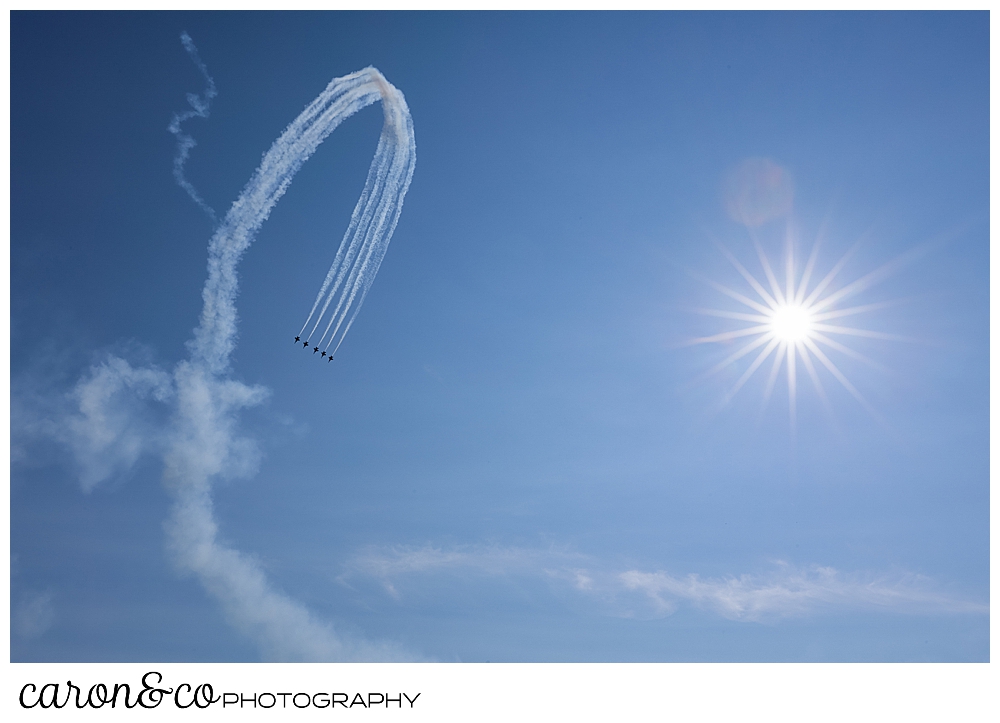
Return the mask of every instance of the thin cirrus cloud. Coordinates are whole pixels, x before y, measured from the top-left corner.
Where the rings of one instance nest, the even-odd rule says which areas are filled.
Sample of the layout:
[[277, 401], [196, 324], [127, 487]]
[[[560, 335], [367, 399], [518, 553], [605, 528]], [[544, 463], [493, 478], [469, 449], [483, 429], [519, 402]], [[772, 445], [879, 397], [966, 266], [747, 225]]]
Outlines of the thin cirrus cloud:
[[404, 605], [408, 594], [426, 596], [428, 589], [443, 589], [439, 582], [444, 576], [453, 578], [451, 588], [470, 578], [484, 576], [522, 580], [531, 578], [555, 587], [554, 592], [571, 591], [598, 606], [604, 613], [621, 617], [661, 617], [674, 614], [683, 604], [733, 621], [772, 622], [781, 619], [850, 611], [883, 611], [908, 614], [986, 614], [988, 605], [947, 594], [929, 577], [904, 572], [893, 574], [846, 573], [827, 566], [796, 566], [778, 561], [770, 572], [723, 577], [703, 577], [697, 574], [676, 576], [661, 570], [615, 569], [595, 558], [562, 548], [534, 549], [489, 545], [460, 547], [449, 549], [428, 545], [417, 547], [364, 548], [347, 560], [337, 580], [350, 587], [364, 579], [375, 581], [386, 593]]
[[430, 545], [420, 547], [394, 546], [388, 547], [368, 546], [357, 552], [344, 563], [343, 572], [336, 577], [339, 583], [351, 587], [353, 581], [367, 579], [375, 580], [387, 594], [400, 601], [404, 597], [394, 583], [420, 576], [461, 573], [497, 577], [533, 577], [541, 574], [551, 577], [561, 577], [568, 572], [584, 574], [579, 566], [587, 560], [585, 556], [560, 548], [532, 549], [492, 545], [462, 546], [448, 550]]
[[626, 589], [643, 592], [658, 609], [669, 615], [682, 601], [729, 619], [759, 622], [774, 618], [798, 617], [845, 610], [878, 610], [916, 614], [986, 613], [988, 609], [986, 605], [953, 597], [937, 590], [932, 580], [924, 576], [907, 573], [880, 575], [841, 572], [833, 568], [815, 565], [802, 569], [781, 562], [771, 574], [720, 578], [703, 578], [696, 574], [677, 577], [661, 571], [651, 573], [631, 570], [619, 574], [619, 580]]

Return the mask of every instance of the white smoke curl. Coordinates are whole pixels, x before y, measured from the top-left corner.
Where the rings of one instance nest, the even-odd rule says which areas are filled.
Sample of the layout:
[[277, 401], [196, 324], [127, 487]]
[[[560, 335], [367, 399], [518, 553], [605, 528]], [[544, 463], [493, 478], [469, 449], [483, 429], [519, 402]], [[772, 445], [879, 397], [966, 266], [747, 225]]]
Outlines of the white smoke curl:
[[166, 372], [153, 368], [136, 368], [120, 357], [110, 356], [101, 364], [91, 368], [88, 376], [81, 380], [70, 396], [77, 411], [66, 416], [62, 435], [72, 451], [80, 469], [80, 480], [85, 491], [90, 491], [100, 483], [130, 470], [144, 453], [161, 451], [163, 435], [154, 428], [144, 414], [140, 402], [150, 399], [167, 403], [174, 395], [172, 379]]
[[211, 100], [217, 95], [217, 89], [191, 38], [186, 32], [182, 32], [180, 37], [186, 51], [206, 81], [206, 87], [201, 96], [189, 92], [186, 97], [192, 109], [174, 115], [168, 127], [168, 131], [177, 137], [177, 147], [173, 163], [173, 174], [177, 183], [208, 216], [215, 223], [217, 219], [216, 213], [202, 198], [195, 188], [184, 175], [184, 166], [192, 150], [197, 144], [194, 138], [181, 130], [181, 123], [195, 117], [208, 118]]

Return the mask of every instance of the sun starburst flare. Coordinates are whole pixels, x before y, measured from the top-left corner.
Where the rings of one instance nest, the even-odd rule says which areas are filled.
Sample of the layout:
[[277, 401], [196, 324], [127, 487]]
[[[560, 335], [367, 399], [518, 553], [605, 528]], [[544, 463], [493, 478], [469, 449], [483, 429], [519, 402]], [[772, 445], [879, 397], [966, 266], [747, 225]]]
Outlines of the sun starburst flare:
[[722, 400], [722, 405], [727, 405], [761, 367], [771, 360], [762, 400], [762, 409], [768, 402], [783, 367], [787, 386], [790, 422], [795, 427], [800, 363], [822, 403], [832, 412], [818, 369], [823, 368], [874, 417], [880, 419], [877, 412], [828, 355], [830, 350], [882, 370], [880, 365], [833, 337], [848, 337], [903, 341], [906, 337], [842, 325], [838, 320], [886, 307], [893, 301], [843, 307], [842, 303], [888, 276], [914, 253], [909, 252], [852, 282], [838, 286], [835, 281], [861, 242], [856, 243], [818, 282], [813, 285], [821, 239], [816, 241], [801, 273], [797, 273], [793, 238], [790, 232], [786, 237], [784, 260], [784, 284], [780, 283], [772, 265], [756, 237], [752, 241], [765, 279], [761, 282], [725, 247], [720, 246], [721, 251], [749, 285], [751, 293], [744, 293], [699, 276], [695, 277], [742, 305], [742, 310], [697, 309], [697, 313], [748, 323], [742, 328], [690, 340], [688, 345], [745, 341], [739, 348], [706, 372], [701, 378], [713, 375], [748, 357], [753, 359]]

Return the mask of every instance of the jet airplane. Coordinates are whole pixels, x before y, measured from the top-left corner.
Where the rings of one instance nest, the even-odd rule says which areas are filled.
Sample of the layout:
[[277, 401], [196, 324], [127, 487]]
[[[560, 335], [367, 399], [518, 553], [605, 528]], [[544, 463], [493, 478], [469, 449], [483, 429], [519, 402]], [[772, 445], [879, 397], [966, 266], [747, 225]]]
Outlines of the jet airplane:
[[318, 346], [316, 347], [314, 347], [313, 352], [314, 354], [319, 351]]
[[295, 338], [295, 342], [299, 342], [300, 340], [300, 336], [296, 336]]
[[306, 348], [308, 347], [309, 343], [309, 341], [305, 341], [307, 342], [303, 342], [303, 347]]

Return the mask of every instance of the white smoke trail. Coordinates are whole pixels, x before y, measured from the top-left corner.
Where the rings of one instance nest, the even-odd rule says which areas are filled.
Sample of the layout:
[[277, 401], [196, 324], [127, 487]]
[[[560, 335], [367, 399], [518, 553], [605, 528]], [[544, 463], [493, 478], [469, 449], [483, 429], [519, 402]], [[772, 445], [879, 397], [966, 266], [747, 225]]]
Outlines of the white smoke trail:
[[237, 286], [235, 267], [254, 235], [303, 163], [309, 158], [323, 140], [347, 117], [380, 99], [383, 103], [384, 126], [364, 191], [352, 215], [348, 230], [309, 317], [313, 317], [324, 294], [334, 280], [332, 295], [339, 287], [345, 264], [351, 264], [349, 300], [354, 301], [360, 288], [363, 298], [382, 259], [401, 210], [403, 200], [413, 174], [415, 147], [411, 117], [402, 94], [387, 82], [375, 68], [368, 68], [334, 80], [291, 124], [264, 157], [261, 164], [211, 240], [209, 251], [209, 277], [203, 293], [205, 307], [191, 347], [192, 354], [217, 374], [225, 369], [234, 344], [236, 315], [234, 303]]
[[[237, 263], [301, 166], [342, 121], [367, 105], [382, 101], [384, 125], [364, 190], [309, 318], [314, 317], [321, 301], [339, 292], [337, 339], [342, 340], [375, 276], [397, 222], [416, 162], [413, 126], [403, 95], [372, 67], [335, 79], [288, 127], [265, 154], [260, 165], [211, 237], [201, 319], [188, 346], [190, 358], [177, 364], [172, 373], [153, 367], [137, 367], [114, 355], [88, 373], [66, 399], [77, 411], [60, 415], [60, 424], [35, 425], [68, 446], [79, 464], [82, 486], [88, 491], [108, 479], [129, 473], [143, 454], [162, 456], [164, 485], [174, 499], [166, 526], [169, 548], [180, 569], [194, 573], [208, 593], [219, 601], [228, 620], [260, 645], [266, 659], [312, 661], [395, 661], [415, 658], [395, 645], [350, 638], [318, 620], [305, 608], [271, 586], [257, 561], [223, 544], [213, 512], [212, 487], [216, 479], [253, 474], [260, 458], [254, 441], [238, 434], [238, 412], [265, 400], [268, 390], [232, 379], [229, 360], [236, 343]], [[170, 128], [180, 141], [174, 169], [178, 183], [203, 205], [183, 176], [183, 164], [194, 142], [179, 132], [180, 122], [195, 115], [205, 116], [215, 88], [186, 33], [181, 39], [209, 83], [203, 97], [189, 96], [193, 111], [175, 116]], [[163, 405], [158, 414], [151, 414], [137, 402], [146, 400]], [[170, 421], [153, 424], [167, 411]]]
[[[317, 344], [326, 343], [325, 350], [336, 340], [335, 353], [358, 313], [381, 263], [398, 220], [403, 199], [412, 177], [415, 161], [415, 146], [411, 118], [402, 96], [375, 69], [366, 69], [375, 72], [365, 84], [374, 85], [383, 100], [385, 123], [363, 192], [356, 206], [336, 256], [307, 319], [300, 331], [300, 337], [315, 316], [309, 337], [315, 332], [322, 321], [334, 296], [341, 295]], [[375, 101], [367, 92], [361, 101], [365, 105]], [[386, 97], [397, 97], [397, 102], [386, 102]], [[350, 311], [350, 318], [346, 326], [342, 324]], [[315, 313], [325, 296], [322, 309]]]
[[[229, 622], [258, 642], [266, 659], [284, 661], [399, 661], [416, 657], [396, 646], [344, 636], [272, 586], [257, 561], [223, 543], [213, 511], [212, 491], [215, 480], [254, 473], [259, 455], [254, 441], [239, 434], [238, 411], [260, 403], [269, 393], [264, 387], [244, 385], [230, 374], [230, 356], [236, 341], [237, 263], [303, 163], [344, 119], [378, 100], [383, 103], [384, 125], [365, 188], [310, 317], [314, 316], [321, 300], [339, 291], [343, 303], [336, 308], [341, 323], [352, 312], [346, 327], [337, 326], [342, 340], [383, 258], [413, 172], [415, 151], [412, 122], [403, 96], [372, 67], [335, 80], [282, 132], [214, 233], [209, 244], [208, 277], [202, 292], [204, 308], [189, 345], [190, 358], [177, 364], [172, 372], [149, 366], [135, 366], [114, 355], [91, 370], [65, 399], [76, 411], [55, 415], [60, 421], [33, 426], [67, 445], [80, 465], [80, 481], [87, 492], [106, 480], [127, 474], [144, 454], [163, 457], [163, 481], [173, 500], [166, 527], [169, 548], [180, 569], [195, 574], [207, 592], [220, 603]], [[175, 116], [170, 129], [179, 138], [174, 177], [199, 205], [203, 203], [183, 176], [183, 165], [194, 142], [180, 131], [180, 123], [195, 115], [205, 117], [215, 88], [186, 33], [181, 39], [209, 84], [202, 97], [188, 95], [193, 111]], [[152, 415], [139, 401], [163, 405]]]
[[167, 130], [177, 137], [177, 148], [173, 163], [173, 172], [175, 180], [210, 218], [215, 223], [217, 219], [215, 211], [203, 200], [197, 191], [184, 175], [184, 166], [191, 151], [197, 144], [193, 137], [182, 132], [181, 123], [194, 117], [208, 118], [211, 100], [218, 94], [214, 81], [208, 73], [207, 68], [201, 60], [196, 47], [187, 32], [182, 32], [180, 38], [185, 49], [205, 79], [206, 86], [202, 96], [189, 92], [186, 97], [193, 110], [174, 115]]
[[300, 167], [344, 118], [381, 99], [384, 112], [384, 127], [366, 184], [334, 263], [310, 316], [333, 280], [332, 296], [344, 279], [343, 264], [350, 264], [348, 307], [356, 300], [355, 315], [374, 277], [396, 224], [415, 163], [415, 145], [411, 118], [403, 96], [373, 67], [334, 80], [288, 127], [267, 152], [255, 173], [216, 231], [209, 244], [208, 278], [203, 290], [204, 309], [190, 345], [191, 359], [178, 365], [174, 375], [176, 410], [166, 445], [164, 479], [175, 500], [167, 528], [171, 548], [181, 566], [196, 573], [207, 590], [221, 602], [230, 620], [261, 643], [270, 658], [282, 660], [401, 660], [405, 655], [391, 647], [361, 642], [348, 644], [297, 604], [270, 588], [260, 568], [248, 557], [219, 543], [212, 509], [211, 482], [247, 452], [248, 441], [237, 438], [235, 411], [261, 402], [267, 391], [227, 378], [230, 355], [235, 345], [237, 316], [235, 302], [238, 287], [236, 264]]

